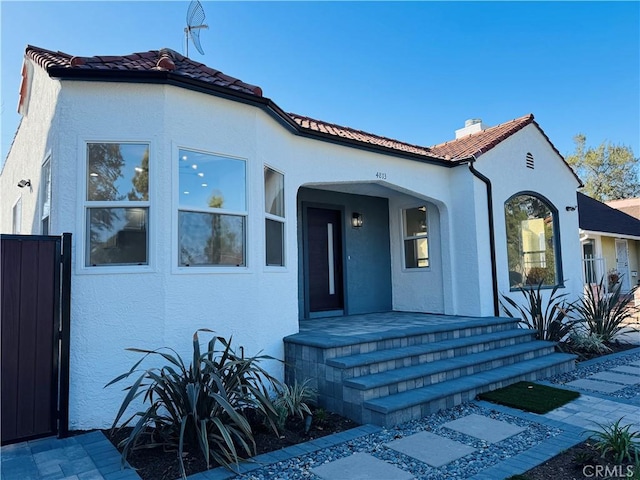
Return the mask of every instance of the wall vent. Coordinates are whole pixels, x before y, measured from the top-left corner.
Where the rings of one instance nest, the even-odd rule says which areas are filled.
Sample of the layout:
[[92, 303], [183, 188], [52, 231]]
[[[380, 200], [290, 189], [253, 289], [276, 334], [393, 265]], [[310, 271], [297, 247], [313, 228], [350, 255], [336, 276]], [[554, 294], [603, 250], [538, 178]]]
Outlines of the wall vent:
[[527, 153], [526, 156], [526, 167], [530, 169], [534, 169], [534, 158], [532, 154], [531, 153]]

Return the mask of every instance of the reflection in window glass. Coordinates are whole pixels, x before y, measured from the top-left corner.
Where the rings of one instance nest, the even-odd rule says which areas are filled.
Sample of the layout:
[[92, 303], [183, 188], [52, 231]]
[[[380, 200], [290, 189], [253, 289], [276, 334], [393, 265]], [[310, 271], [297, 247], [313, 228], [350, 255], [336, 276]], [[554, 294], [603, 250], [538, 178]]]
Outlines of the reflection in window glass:
[[505, 215], [510, 286], [516, 288], [523, 286], [555, 286], [558, 282], [558, 274], [555, 243], [556, 219], [550, 206], [544, 200], [532, 195], [519, 195], [512, 198], [505, 203]]
[[421, 268], [429, 266], [428, 242], [427, 233], [427, 211], [426, 206], [415, 207], [417, 208], [404, 209], [404, 240], [405, 262], [405, 268]]
[[178, 246], [178, 265], [183, 266], [245, 266], [246, 222], [246, 177], [244, 161], [210, 154], [180, 149], [178, 161], [179, 179]]
[[[86, 235], [85, 266], [112, 265], [148, 265], [149, 163], [149, 145], [142, 143], [88, 143], [86, 162]], [[43, 213], [49, 210], [47, 199], [43, 205]], [[43, 230], [45, 220], [43, 216]]]
[[179, 203], [181, 208], [204, 210], [215, 208], [238, 212], [246, 211], [245, 176], [245, 161], [203, 153], [184, 150], [179, 150]]
[[284, 175], [265, 166], [264, 171], [265, 213], [265, 249], [266, 257], [265, 261], [267, 266], [284, 266], [284, 225]]
[[87, 147], [87, 201], [115, 201], [119, 202], [148, 201], [149, 146], [145, 144], [97, 143], [89, 143]]
[[281, 217], [284, 217], [284, 175], [269, 168], [265, 167], [264, 171], [265, 175], [265, 212], [274, 215]]
[[245, 218], [241, 216], [207, 213], [181, 212], [179, 214], [179, 265], [184, 266], [212, 265], [245, 266], [244, 246], [245, 242]]
[[148, 208], [89, 208], [87, 216], [87, 236], [89, 241], [86, 264], [92, 266], [104, 265], [147, 264], [148, 226]]
[[284, 266], [284, 254], [283, 250], [284, 242], [284, 225], [282, 222], [266, 219], [265, 229], [266, 233], [266, 266]]
[[40, 202], [41, 222], [41, 235], [49, 235], [49, 222], [51, 206], [51, 172], [50, 161], [48, 160], [43, 164], [41, 178]]

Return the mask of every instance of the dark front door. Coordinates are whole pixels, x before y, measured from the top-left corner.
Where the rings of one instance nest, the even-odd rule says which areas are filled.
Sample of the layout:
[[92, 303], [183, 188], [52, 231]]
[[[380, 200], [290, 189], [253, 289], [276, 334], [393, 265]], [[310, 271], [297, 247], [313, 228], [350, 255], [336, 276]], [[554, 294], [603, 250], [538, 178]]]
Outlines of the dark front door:
[[315, 312], [343, 310], [344, 306], [342, 253], [342, 213], [338, 210], [315, 208], [307, 208], [307, 241], [308, 245], [307, 252], [309, 307], [309, 312]]

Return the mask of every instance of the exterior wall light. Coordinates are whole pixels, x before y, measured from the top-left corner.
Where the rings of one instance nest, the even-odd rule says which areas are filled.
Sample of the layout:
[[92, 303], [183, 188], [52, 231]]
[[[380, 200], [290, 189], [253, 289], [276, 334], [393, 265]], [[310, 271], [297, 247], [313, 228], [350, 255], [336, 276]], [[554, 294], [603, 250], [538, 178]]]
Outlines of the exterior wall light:
[[577, 206], [566, 206], [566, 211], [575, 211], [577, 208]]
[[363, 226], [363, 217], [361, 213], [354, 212], [352, 215], [351, 224], [353, 228], [359, 228]]
[[20, 188], [23, 188], [27, 186], [29, 186], [30, 188], [31, 184], [30, 179], [24, 180], [26, 179], [22, 179], [18, 182], [17, 186]]

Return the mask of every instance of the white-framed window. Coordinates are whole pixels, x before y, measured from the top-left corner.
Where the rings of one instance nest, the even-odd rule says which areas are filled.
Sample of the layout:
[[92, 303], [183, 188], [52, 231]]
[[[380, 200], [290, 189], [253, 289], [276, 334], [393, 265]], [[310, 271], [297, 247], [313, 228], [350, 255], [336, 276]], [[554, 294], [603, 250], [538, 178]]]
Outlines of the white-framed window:
[[22, 206], [22, 199], [20, 196], [14, 204], [12, 208], [12, 234], [21, 234]]
[[90, 267], [102, 266], [149, 265], [149, 210], [150, 206], [149, 189], [149, 144], [128, 142], [86, 143], [86, 187], [84, 208], [86, 233], [85, 266]]
[[409, 269], [429, 267], [428, 229], [427, 216], [427, 209], [425, 205], [409, 208], [403, 210], [403, 237], [405, 264], [405, 268]]
[[179, 185], [178, 204], [178, 266], [183, 267], [208, 266], [213, 267], [246, 267], [246, 233], [247, 215], [246, 182], [246, 162], [240, 159], [186, 149], [178, 149], [178, 181]]
[[285, 266], [285, 258], [284, 254], [285, 246], [284, 240], [285, 224], [284, 191], [284, 175], [276, 171], [269, 167], [265, 166], [264, 171], [265, 215], [265, 258], [266, 266]]
[[40, 186], [40, 197], [39, 201], [40, 205], [40, 217], [41, 235], [49, 235], [50, 227], [51, 194], [51, 164], [50, 157], [47, 157], [42, 167]]

